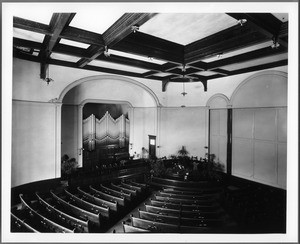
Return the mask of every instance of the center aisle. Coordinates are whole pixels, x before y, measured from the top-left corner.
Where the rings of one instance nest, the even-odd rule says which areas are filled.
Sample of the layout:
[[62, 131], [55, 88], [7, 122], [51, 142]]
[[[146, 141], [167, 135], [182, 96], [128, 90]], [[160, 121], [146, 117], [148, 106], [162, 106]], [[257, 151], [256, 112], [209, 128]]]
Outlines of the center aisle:
[[119, 221], [113, 226], [109, 229], [108, 230], [106, 233], [124, 233], [123, 226], [122, 222], [123, 224], [124, 220], [126, 223], [130, 223], [130, 215], [138, 216], [138, 209], [143, 209], [145, 205], [145, 203], [150, 203], [150, 199], [155, 197], [153, 196], [159, 191], [153, 191], [151, 195], [144, 201], [141, 203], [134, 209], [124, 217], [124, 218]]

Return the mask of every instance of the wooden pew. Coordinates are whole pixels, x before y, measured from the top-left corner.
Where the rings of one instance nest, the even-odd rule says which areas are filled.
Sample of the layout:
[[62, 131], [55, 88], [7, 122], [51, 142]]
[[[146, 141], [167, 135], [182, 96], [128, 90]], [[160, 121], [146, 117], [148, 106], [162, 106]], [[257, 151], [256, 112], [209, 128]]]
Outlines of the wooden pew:
[[125, 193], [126, 192], [121, 192], [117, 190], [113, 189], [112, 188], [108, 186], [104, 186], [102, 183], [100, 186], [101, 190], [105, 190], [109, 192], [109, 194], [117, 197], [124, 197], [126, 200], [131, 201], [131, 196], [133, 195], [129, 194]]
[[140, 193], [142, 193], [143, 189], [142, 187], [133, 185], [123, 182], [121, 182], [122, 187], [129, 189], [134, 190]]
[[[26, 209], [20, 210], [15, 209], [17, 208], [12, 208], [11, 211], [11, 232], [29, 232], [40, 233], [40, 232], [37, 227], [33, 226], [32, 223], [30, 224], [30, 216], [25, 216], [29, 214]], [[26, 212], [26, 214], [23, 213]], [[46, 231], [48, 231], [47, 228]], [[38, 223], [39, 225], [39, 222]]]
[[131, 183], [129, 184], [136, 186], [144, 188], [142, 189], [147, 189], [148, 185], [147, 187], [147, 184], [145, 184], [133, 181], [134, 180], [129, 180], [128, 183]]
[[147, 220], [131, 216], [131, 221], [133, 226], [136, 227], [148, 230], [155, 233], [178, 233], [179, 231], [179, 226], [165, 223], [163, 223], [152, 221]]
[[111, 188], [122, 193], [125, 192], [123, 193], [131, 194], [133, 196], [137, 196], [137, 192], [136, 190], [128, 189], [119, 185], [117, 185], [113, 183], [111, 183], [110, 185], [110, 189]]
[[222, 225], [223, 221], [219, 219], [213, 219], [193, 218], [187, 218], [179, 216], [171, 216], [153, 213], [145, 211], [139, 209], [139, 218], [146, 219], [152, 221], [167, 223], [177, 225], [189, 226], [204, 227], [218, 227]]
[[196, 195], [182, 194], [172, 193], [161, 191], [159, 191], [159, 195], [161, 196], [173, 198], [181, 198], [185, 199], [200, 200], [215, 200], [215, 197], [210, 195], [211, 196], [207, 195]]
[[112, 193], [108, 190], [103, 189], [101, 190], [96, 189], [91, 186], [89, 186], [90, 190], [101, 197], [102, 198], [109, 201], [115, 201], [121, 206], [125, 206], [125, 198], [123, 197], [118, 197], [110, 194]]
[[78, 192], [85, 196], [87, 200], [97, 205], [102, 206], [106, 206], [110, 208], [113, 211], [117, 212], [118, 210], [118, 203], [115, 201], [108, 201], [104, 199], [103, 199], [98, 195], [96, 193], [94, 194], [93, 195], [86, 192], [82, 189], [79, 187], [77, 187]]
[[84, 221], [84, 220], [79, 219], [64, 212], [51, 205], [38, 194], [40, 193], [36, 193], [37, 198], [41, 205], [43, 205], [50, 210], [59, 218], [67, 223], [68, 223], [76, 228], [81, 232], [84, 232], [88, 233], [89, 231], [89, 220]]
[[215, 193], [204, 192], [200, 190], [200, 191], [183, 190], [173, 188], [163, 187], [163, 192], [167, 193], [183, 195], [190, 195], [195, 196], [193, 195], [204, 196], [208, 196], [215, 197], [217, 196], [219, 192]]
[[72, 230], [58, 224], [45, 217], [40, 214], [30, 206], [30, 204], [25, 201], [23, 195], [21, 194], [19, 195], [22, 205], [27, 209], [28, 209], [31, 215], [37, 216], [37, 218], [41, 220], [39, 221], [48, 229], [54, 232], [67, 233], [74, 233], [75, 231], [75, 229]]
[[150, 231], [148, 230], [136, 227], [133, 226], [125, 223], [125, 221], [122, 222], [123, 228], [124, 233], [149, 233]]
[[156, 195], [156, 194], [154, 195], [155, 199], [162, 201], [183, 204], [197, 204], [203, 206], [213, 206], [215, 203], [212, 201], [206, 200], [208, 201], [202, 200], [195, 200], [191, 199], [177, 198], [165, 197], [160, 195]]
[[163, 208], [169, 208], [173, 209], [190, 211], [194, 211], [199, 210], [197, 211], [212, 212], [216, 212], [221, 209], [220, 208], [219, 206], [203, 206], [195, 204], [183, 204], [168, 202], [158, 200], [154, 199], [150, 199], [150, 201], [151, 205]]
[[96, 214], [100, 213], [100, 215], [104, 217], [109, 218], [110, 214], [109, 208], [108, 206], [104, 206], [106, 207], [96, 205], [82, 199], [69, 191], [65, 189], [65, 193], [67, 194], [71, 201], [73, 201], [78, 206], [88, 211]]
[[174, 216], [179, 216], [188, 218], [211, 219], [217, 219], [221, 217], [219, 212], [214, 213], [210, 212], [194, 211], [183, 211], [176, 209], [165, 208], [153, 206], [148, 204], [145, 204], [146, 211], [149, 212], [165, 215]]
[[100, 213], [96, 214], [85, 210], [70, 203], [64, 200], [60, 197], [58, 196], [51, 190], [50, 192], [54, 199], [65, 208], [71, 211], [79, 217], [81, 218], [85, 218], [89, 220], [97, 226], [100, 226]]

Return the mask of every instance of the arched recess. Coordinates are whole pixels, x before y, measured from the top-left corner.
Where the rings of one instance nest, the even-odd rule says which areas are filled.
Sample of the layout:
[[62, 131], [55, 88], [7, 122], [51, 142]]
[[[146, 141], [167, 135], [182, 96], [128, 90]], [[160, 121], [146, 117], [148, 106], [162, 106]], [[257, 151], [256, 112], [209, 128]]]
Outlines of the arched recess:
[[239, 177], [270, 185], [282, 188], [286, 188], [286, 165], [287, 149], [286, 145], [287, 141], [287, 74], [283, 72], [273, 71], [262, 71], [251, 76], [242, 82], [240, 84], [233, 93], [230, 100], [230, 104], [232, 108], [232, 174]]
[[209, 127], [208, 132], [208, 137], [209, 153], [214, 154], [215, 158], [215, 162], [219, 163], [223, 167], [223, 171], [226, 172], [230, 167], [227, 156], [227, 145], [228, 135], [227, 125], [228, 107], [229, 101], [228, 97], [223, 94], [218, 93], [209, 98], [206, 105], [208, 108], [208, 123]]
[[[155, 111], [154, 115], [155, 117], [153, 124], [154, 132], [150, 132], [153, 134], [157, 134], [158, 120], [157, 121], [158, 113], [158, 109], [160, 103], [155, 93], [148, 87], [141, 83], [129, 78], [109, 75], [101, 75], [99, 76], [95, 76], [83, 78], [72, 83], [65, 88], [61, 93], [56, 103], [61, 105], [70, 102], [77, 106], [78, 127], [77, 156], [79, 165], [82, 166], [82, 111], [84, 104], [89, 102], [102, 103], [124, 103], [130, 105], [130, 111], [129, 115], [131, 120], [130, 127], [130, 140], [133, 140], [135, 131], [133, 128], [135, 121], [135, 114], [139, 114], [143, 110], [150, 108]], [[56, 149], [56, 168], [60, 170], [61, 146], [61, 116], [62, 110], [60, 105], [58, 113], [57, 122], [56, 145], [60, 145]], [[65, 98], [71, 95], [75, 99], [71, 100]], [[146, 115], [145, 111], [142, 112]], [[143, 147], [140, 144], [139, 147]]]

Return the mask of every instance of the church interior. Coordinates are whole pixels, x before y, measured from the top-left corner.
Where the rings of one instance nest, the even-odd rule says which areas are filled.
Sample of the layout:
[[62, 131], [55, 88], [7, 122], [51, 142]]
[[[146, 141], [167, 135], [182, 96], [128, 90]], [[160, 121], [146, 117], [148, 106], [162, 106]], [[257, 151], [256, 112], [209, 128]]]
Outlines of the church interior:
[[[12, 8], [7, 35], [12, 37], [8, 52], [11, 56], [12, 83], [10, 89], [11, 128], [10, 159], [8, 179], [9, 191], [8, 231], [10, 235], [24, 233], [23, 238], [42, 234], [64, 233], [64, 237], [84, 240], [93, 235], [93, 241], [101, 242], [101, 233], [112, 238], [136, 236], [140, 240], [148, 234], [154, 238], [155, 234], [177, 234], [181, 237], [191, 234], [195, 237], [235, 234], [239, 235], [274, 234], [284, 235], [288, 234], [290, 206], [289, 164], [294, 164], [298, 161], [289, 156], [291, 144], [289, 123], [291, 90], [289, 84], [298, 81], [292, 79], [290, 52], [292, 15], [288, 5], [277, 11], [267, 10], [263, 12], [235, 11], [204, 11], [171, 7], [169, 12], [162, 8], [148, 11], [110, 5], [73, 6], [66, 11], [51, 5], [28, 5]], [[49, 236], [60, 239], [62, 235]]]

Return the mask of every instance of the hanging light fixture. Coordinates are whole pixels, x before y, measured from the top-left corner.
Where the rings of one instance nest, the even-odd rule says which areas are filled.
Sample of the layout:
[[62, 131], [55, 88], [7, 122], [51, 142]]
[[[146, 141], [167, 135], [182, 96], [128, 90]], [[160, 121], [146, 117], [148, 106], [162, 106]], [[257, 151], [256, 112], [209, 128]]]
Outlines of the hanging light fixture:
[[49, 71], [50, 73], [49, 69], [50, 71], [50, 67], [49, 64], [46, 73], [47, 71], [47, 75], [45, 79], [44, 80], [47, 84], [48, 86], [50, 82], [54, 82], [54, 80], [53, 79], [49, 77]]
[[183, 81], [183, 92], [181, 93], [183, 96], [184, 98], [187, 94], [185, 91], [185, 83]]

